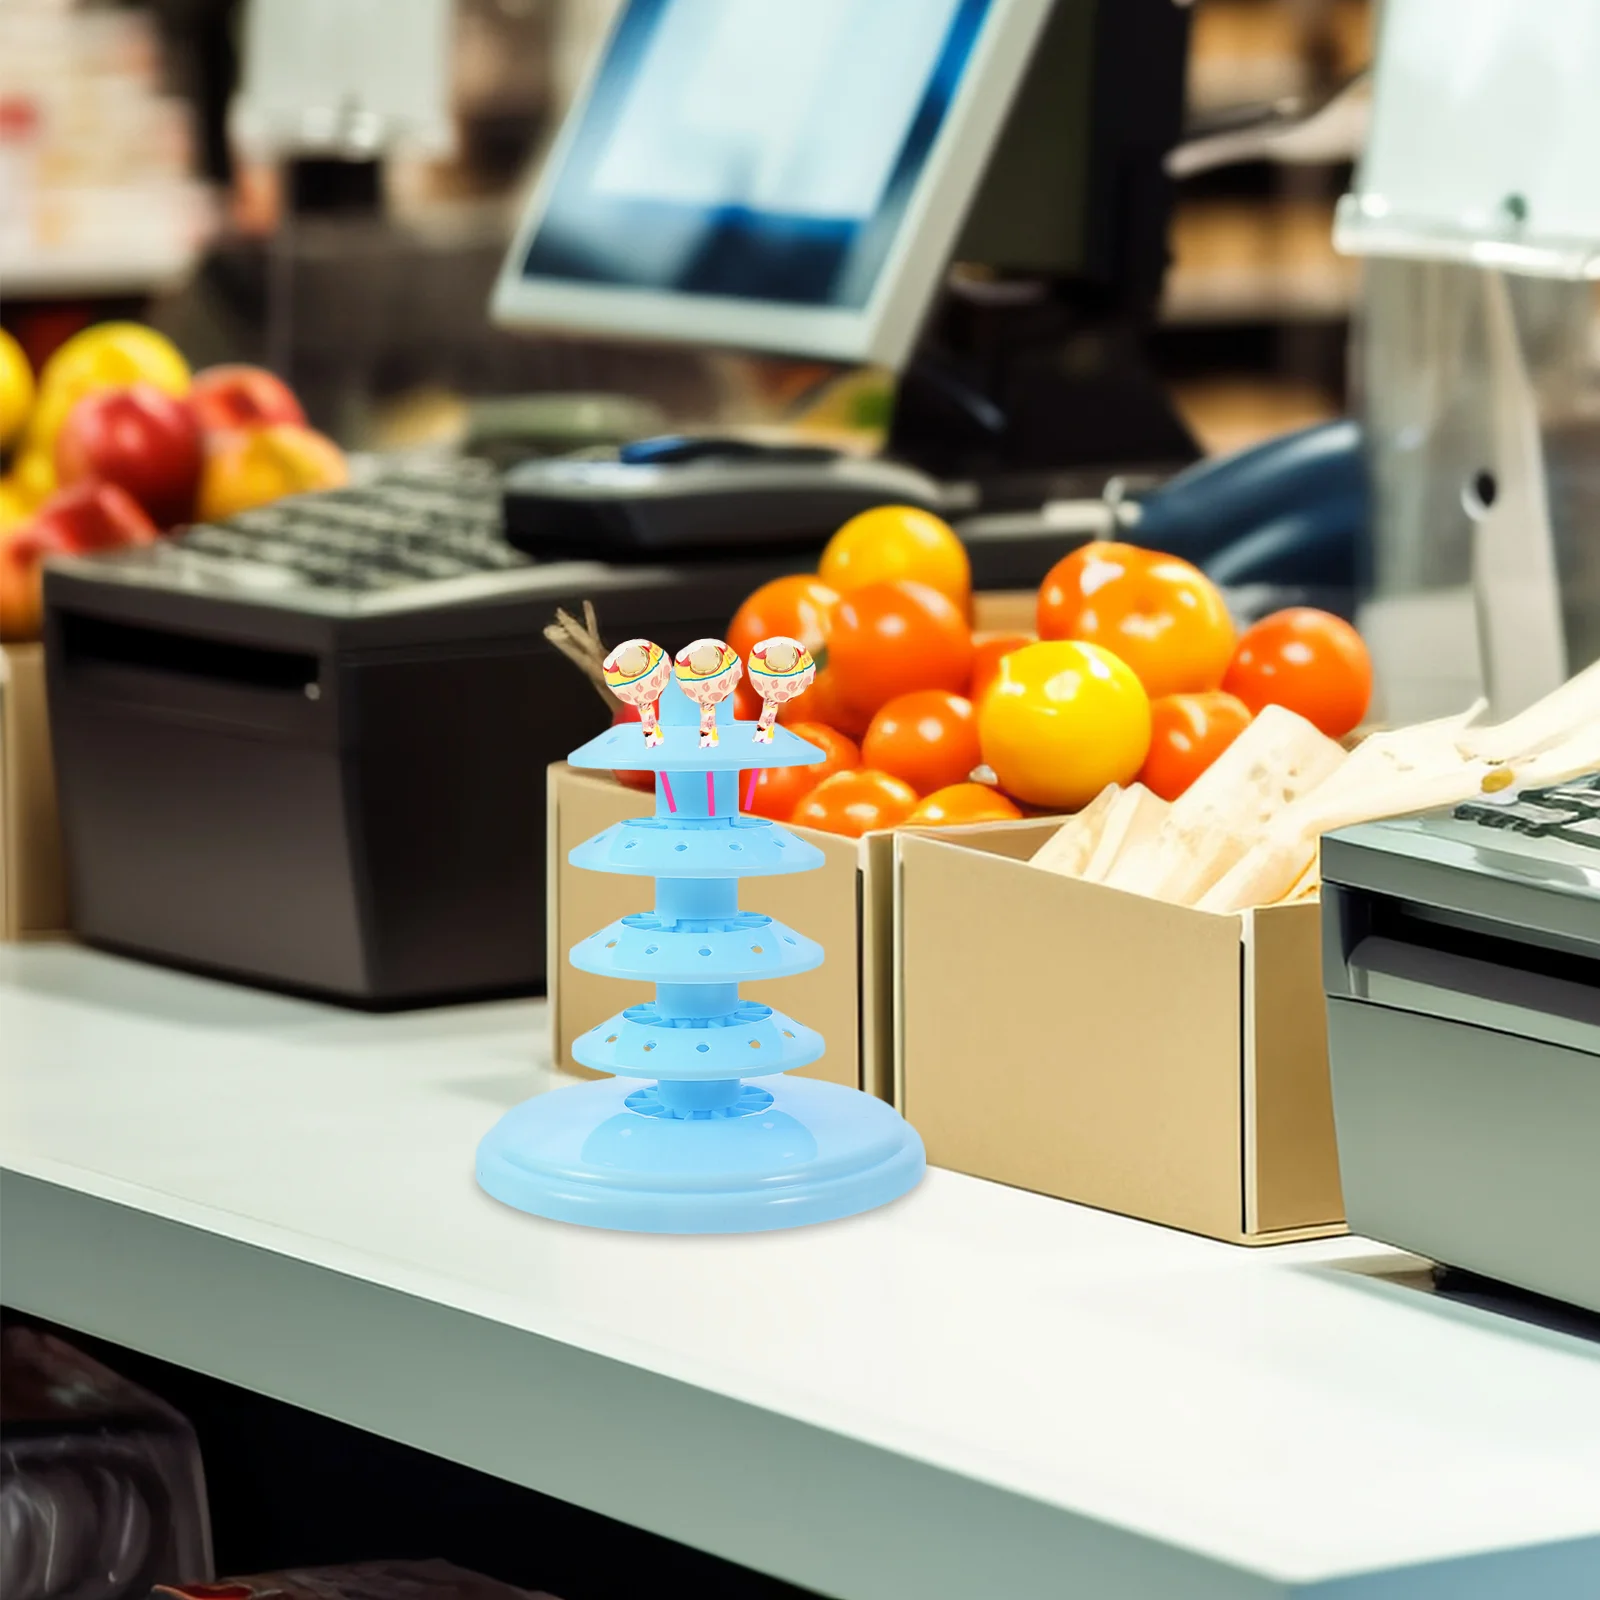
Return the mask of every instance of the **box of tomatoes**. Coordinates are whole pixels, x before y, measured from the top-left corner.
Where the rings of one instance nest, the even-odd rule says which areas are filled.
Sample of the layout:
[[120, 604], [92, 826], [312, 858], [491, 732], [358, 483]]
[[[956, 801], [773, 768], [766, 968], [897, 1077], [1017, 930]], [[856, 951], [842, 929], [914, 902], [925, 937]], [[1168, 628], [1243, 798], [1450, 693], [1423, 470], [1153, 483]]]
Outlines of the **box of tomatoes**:
[[1008, 653], [976, 710], [982, 758], [1016, 802], [1067, 815], [973, 832], [909, 829], [896, 838], [892, 1095], [938, 1165], [1232, 1242], [1257, 1244], [1341, 1231], [1343, 1215], [1327, 1063], [1316, 868], [1319, 828], [1363, 807], [1401, 806], [1428, 739], [1395, 732], [1358, 742], [1372, 683], [1360, 636], [1341, 619], [1301, 608], [1242, 624], [1217, 588], [1189, 564], [1122, 544], [1093, 543], [1061, 560], [1039, 591], [1039, 641]]
[[[784, 724], [825, 751], [819, 766], [762, 772], [749, 795], [748, 810], [792, 827], [823, 852], [826, 864], [818, 871], [742, 884], [741, 905], [792, 924], [823, 944], [827, 960], [813, 972], [763, 985], [759, 997], [823, 1032], [829, 1052], [810, 1072], [887, 1096], [891, 1037], [893, 833], [906, 826], [982, 828], [1021, 819], [1026, 810], [1001, 793], [983, 767], [975, 707], [1006, 651], [1032, 638], [1004, 626], [1032, 608], [1032, 596], [972, 595], [966, 551], [941, 520], [910, 508], [885, 507], [852, 520], [831, 541], [816, 572], [780, 578], [755, 591], [730, 621], [725, 638], [743, 660], [760, 640], [781, 634], [802, 640], [821, 664], [811, 689], [779, 710]], [[568, 855], [582, 840], [626, 817], [648, 814], [654, 807], [651, 774], [583, 774], [560, 763], [550, 769], [548, 945], [553, 957], [549, 976], [555, 1061], [575, 1073], [570, 1044], [618, 1008], [618, 984], [579, 973], [565, 959], [565, 952], [596, 927], [639, 907], [637, 883], [572, 868]], [[561, 645], [595, 678], [597, 637], [583, 648], [578, 633]], [[762, 708], [747, 681], [736, 687], [738, 717], [754, 721]], [[618, 720], [637, 715], [636, 707], [617, 706]], [[649, 998], [647, 985], [621, 1003]]]

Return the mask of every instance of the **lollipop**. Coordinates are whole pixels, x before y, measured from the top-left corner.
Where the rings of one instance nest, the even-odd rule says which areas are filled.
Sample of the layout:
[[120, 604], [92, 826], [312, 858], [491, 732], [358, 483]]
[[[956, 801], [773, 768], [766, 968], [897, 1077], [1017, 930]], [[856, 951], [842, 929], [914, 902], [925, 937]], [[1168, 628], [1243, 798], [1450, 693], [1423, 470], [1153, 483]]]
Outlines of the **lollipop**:
[[715, 747], [719, 742], [715, 718], [717, 705], [732, 693], [742, 675], [742, 666], [736, 653], [722, 640], [704, 638], [693, 642], [678, 652], [674, 670], [683, 692], [701, 706], [699, 748]]
[[606, 685], [619, 700], [639, 708], [646, 749], [662, 744], [663, 736], [659, 727], [657, 703], [670, 678], [671, 664], [666, 652], [659, 646], [645, 639], [632, 639], [620, 644], [605, 657], [602, 668]]
[[802, 642], [786, 636], [776, 636], [759, 642], [752, 648], [747, 662], [751, 684], [762, 697], [763, 704], [754, 735], [755, 742], [772, 742], [772, 729], [781, 705], [803, 693], [813, 682], [817, 670], [813, 658]]

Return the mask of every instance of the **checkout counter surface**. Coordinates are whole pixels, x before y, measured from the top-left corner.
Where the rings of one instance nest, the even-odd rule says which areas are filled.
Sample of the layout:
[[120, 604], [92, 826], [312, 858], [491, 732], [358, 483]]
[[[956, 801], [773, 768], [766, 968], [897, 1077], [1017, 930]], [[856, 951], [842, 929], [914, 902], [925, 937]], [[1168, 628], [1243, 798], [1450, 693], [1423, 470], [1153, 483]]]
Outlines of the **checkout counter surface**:
[[[1600, 1344], [1437, 1298], [1416, 1259], [1354, 1239], [1245, 1251], [940, 1171], [885, 1211], [788, 1235], [680, 1239], [608, 1234], [538, 1221], [496, 1205], [473, 1185], [472, 1152], [484, 1129], [550, 1074], [542, 1004], [523, 1001], [376, 1017], [196, 979], [59, 944], [0, 948], [0, 1233], [6, 1303], [540, 1490], [844, 1600], [1081, 1594], [1223, 1600], [1311, 1594], [1323, 1600], [1504, 1600], [1600, 1592]], [[735, 1504], [708, 1484], [761, 1484]]]

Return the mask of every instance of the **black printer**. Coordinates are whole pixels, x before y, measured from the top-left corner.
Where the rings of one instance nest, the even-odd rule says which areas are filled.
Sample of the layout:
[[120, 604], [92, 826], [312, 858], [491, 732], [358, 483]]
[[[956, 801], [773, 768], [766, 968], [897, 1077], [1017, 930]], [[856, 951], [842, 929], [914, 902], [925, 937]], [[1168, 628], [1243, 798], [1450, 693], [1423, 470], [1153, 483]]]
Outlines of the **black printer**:
[[149, 547], [51, 563], [45, 579], [48, 690], [75, 930], [87, 941], [145, 957], [364, 1005], [387, 1006], [543, 989], [546, 766], [605, 726], [605, 706], [541, 634], [557, 608], [592, 600], [609, 640], [643, 633], [672, 645], [719, 632], [754, 586], [796, 565], [791, 553], [675, 566], [530, 559], [503, 538], [500, 479], [486, 467], [454, 463], [389, 469], [357, 487], [278, 503]]

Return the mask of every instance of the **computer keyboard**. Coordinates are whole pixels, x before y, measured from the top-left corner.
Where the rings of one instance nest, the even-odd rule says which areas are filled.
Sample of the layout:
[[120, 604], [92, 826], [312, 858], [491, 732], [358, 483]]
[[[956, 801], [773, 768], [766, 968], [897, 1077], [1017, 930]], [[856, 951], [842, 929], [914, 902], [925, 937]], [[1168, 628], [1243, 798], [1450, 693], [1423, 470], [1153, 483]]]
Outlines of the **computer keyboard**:
[[533, 559], [510, 546], [504, 538], [500, 481], [492, 466], [471, 460], [381, 469], [370, 480], [347, 488], [286, 499], [214, 524], [197, 524], [173, 542], [188, 555], [220, 566], [275, 572], [287, 584], [355, 595], [532, 566]]

